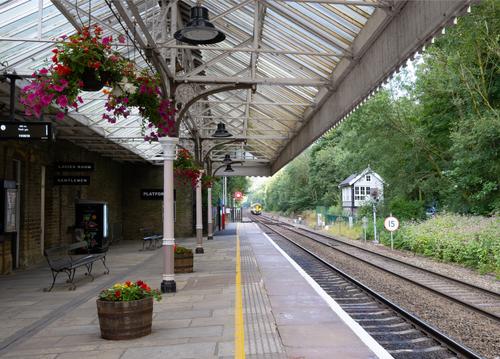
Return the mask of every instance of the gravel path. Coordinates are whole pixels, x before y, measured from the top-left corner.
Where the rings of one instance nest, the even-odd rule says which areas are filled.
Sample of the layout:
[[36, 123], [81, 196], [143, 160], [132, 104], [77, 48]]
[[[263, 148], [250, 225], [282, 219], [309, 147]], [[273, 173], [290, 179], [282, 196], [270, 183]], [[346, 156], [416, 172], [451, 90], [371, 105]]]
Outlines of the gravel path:
[[[439, 262], [434, 259], [418, 255], [412, 252], [396, 250], [392, 251], [390, 248], [383, 245], [377, 245], [370, 242], [366, 242], [345, 238], [338, 236], [333, 236], [325, 231], [317, 231], [320, 233], [326, 234], [344, 242], [366, 248], [375, 252], [401, 260], [403, 260], [411, 264], [427, 269], [455, 278], [471, 283], [496, 292], [500, 294], [500, 280], [498, 280], [492, 275], [482, 275], [475, 271], [456, 264]], [[291, 219], [279, 216], [273, 216], [289, 223], [294, 223]], [[301, 227], [311, 229], [305, 226], [298, 226]]]

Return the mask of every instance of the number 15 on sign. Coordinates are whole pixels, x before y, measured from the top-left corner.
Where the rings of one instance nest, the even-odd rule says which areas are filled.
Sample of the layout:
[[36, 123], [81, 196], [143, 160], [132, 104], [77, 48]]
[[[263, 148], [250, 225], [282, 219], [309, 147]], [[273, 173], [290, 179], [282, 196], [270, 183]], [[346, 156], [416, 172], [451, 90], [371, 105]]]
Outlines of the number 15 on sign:
[[397, 230], [399, 227], [399, 220], [395, 217], [391, 216], [393, 215], [391, 213], [390, 216], [385, 219], [384, 222], [384, 226], [386, 230], [390, 232], [391, 238], [391, 250], [393, 250], [393, 232]]

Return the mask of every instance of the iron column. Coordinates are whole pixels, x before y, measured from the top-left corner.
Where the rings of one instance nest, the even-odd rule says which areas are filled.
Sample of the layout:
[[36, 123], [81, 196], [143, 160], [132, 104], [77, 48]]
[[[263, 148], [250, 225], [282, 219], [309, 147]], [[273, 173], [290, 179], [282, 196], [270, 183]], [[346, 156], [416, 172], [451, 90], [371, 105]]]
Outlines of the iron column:
[[180, 139], [171, 137], [162, 137], [159, 140], [163, 150], [164, 162], [164, 173], [163, 224], [163, 240], [162, 244], [163, 256], [163, 273], [161, 285], [161, 293], [176, 292], [176, 284], [174, 274], [174, 246], [175, 242], [174, 233], [174, 187], [173, 164], [176, 154], [176, 145]]

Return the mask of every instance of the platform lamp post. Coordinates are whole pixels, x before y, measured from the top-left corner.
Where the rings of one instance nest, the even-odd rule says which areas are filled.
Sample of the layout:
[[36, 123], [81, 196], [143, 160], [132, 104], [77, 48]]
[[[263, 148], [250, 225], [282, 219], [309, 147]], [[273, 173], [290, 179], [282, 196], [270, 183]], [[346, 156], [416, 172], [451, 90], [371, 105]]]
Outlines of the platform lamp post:
[[202, 212], [202, 198], [201, 179], [204, 171], [200, 171], [197, 181], [196, 186], [196, 233], [197, 245], [194, 253], [200, 254], [204, 254], [203, 243], [203, 235]]
[[173, 165], [176, 155], [176, 146], [179, 140], [178, 138], [170, 137], [162, 137], [159, 140], [163, 150], [164, 162], [164, 173], [163, 226], [163, 239], [162, 243], [163, 259], [163, 272], [161, 286], [162, 293], [176, 292], [176, 285], [174, 273], [174, 246], [175, 242], [174, 233], [174, 184]]

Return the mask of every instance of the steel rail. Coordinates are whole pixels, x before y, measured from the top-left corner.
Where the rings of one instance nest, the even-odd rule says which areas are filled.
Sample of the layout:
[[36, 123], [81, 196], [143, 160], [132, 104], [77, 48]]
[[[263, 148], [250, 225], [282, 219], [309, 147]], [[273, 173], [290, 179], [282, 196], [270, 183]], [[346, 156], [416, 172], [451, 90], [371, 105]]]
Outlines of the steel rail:
[[[472, 304], [463, 301], [455, 297], [436, 289], [430, 287], [424, 284], [400, 274], [396, 273], [389, 269], [373, 263], [368, 260], [359, 257], [353, 254], [347, 252], [341, 249], [299, 232], [292, 228], [286, 228], [286, 229], [299, 235], [301, 235], [327, 247], [335, 250], [343, 254], [376, 268], [395, 276], [448, 299], [497, 321], [500, 321], [500, 316], [480, 308]], [[375, 254], [387, 260], [391, 260], [409, 267], [415, 268], [427, 274], [433, 275], [444, 278], [447, 280], [451, 280], [459, 284], [471, 287], [475, 290], [483, 291], [488, 295], [500, 296], [497, 293], [486, 290], [481, 287], [476, 287], [468, 283], [462, 282], [429, 270], [424, 269], [420, 267], [408, 264], [399, 260], [395, 260], [391, 257], [385, 256], [356, 246], [350, 245], [352, 247], [363, 250], [371, 254]], [[335, 240], [339, 243], [346, 244], [344, 241]], [[309, 230], [308, 232], [315, 234], [318, 234]], [[325, 238], [336, 240], [330, 237]], [[279, 226], [281, 224], [274, 224]]]
[[387, 306], [401, 316], [406, 319], [440, 343], [444, 344], [448, 349], [458, 355], [464, 355], [466, 358], [479, 359], [483, 358], [470, 349], [459, 343], [442, 332], [404, 309], [357, 280], [351, 276], [314, 253], [283, 234], [278, 232], [269, 225], [262, 222], [263, 221], [252, 215], [251, 218], [276, 233], [313, 257], [317, 260], [343, 277], [361, 289], [377, 301]]
[[[352, 247], [371, 254], [378, 256], [382, 258], [391, 260], [405, 265], [411, 267], [421, 270], [457, 283], [466, 286], [470, 287], [477, 290], [482, 291], [488, 294], [496, 296], [500, 296], [500, 293], [483, 287], [454, 278], [444, 274], [440, 273], [427, 269], [421, 267], [410, 263], [405, 262], [399, 259], [395, 258], [376, 252], [370, 250], [339, 239], [329, 235], [312, 230], [307, 228], [301, 227], [294, 227], [289, 229], [297, 233], [299, 233], [296, 229], [303, 231], [325, 238], [341, 243], [347, 246]], [[292, 226], [290, 224], [282, 221], [279, 222]]]

